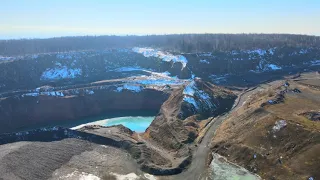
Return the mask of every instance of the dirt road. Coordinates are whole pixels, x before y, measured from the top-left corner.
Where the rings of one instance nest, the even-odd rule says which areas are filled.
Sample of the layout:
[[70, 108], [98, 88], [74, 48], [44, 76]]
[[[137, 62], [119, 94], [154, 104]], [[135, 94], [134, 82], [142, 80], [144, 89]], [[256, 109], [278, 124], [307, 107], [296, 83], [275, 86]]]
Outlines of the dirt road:
[[194, 152], [192, 162], [190, 166], [186, 171], [179, 174], [178, 175], [170, 176], [170, 179], [193, 180], [204, 180], [209, 179], [208, 176], [208, 171], [207, 162], [209, 153], [211, 153], [210, 149], [210, 145], [211, 141], [214, 136], [216, 131], [224, 120], [228, 117], [228, 115], [241, 106], [244, 102], [252, 93], [254, 89], [249, 89], [241, 95], [239, 97], [235, 103], [236, 104], [233, 108], [229, 113], [222, 116], [218, 117], [215, 119], [209, 124], [210, 126], [203, 138], [196, 151]]

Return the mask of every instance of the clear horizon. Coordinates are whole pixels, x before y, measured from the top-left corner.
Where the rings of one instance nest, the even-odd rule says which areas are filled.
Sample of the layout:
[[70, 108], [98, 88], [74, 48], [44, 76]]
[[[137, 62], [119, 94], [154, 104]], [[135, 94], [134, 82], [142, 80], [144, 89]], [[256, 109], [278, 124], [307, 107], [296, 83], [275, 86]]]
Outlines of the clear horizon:
[[228, 34], [256, 33], [271, 34], [287, 34], [320, 35], [320, 24], [315, 23], [320, 21], [320, 1], [314, 0], [310, 0], [306, 2], [295, 0], [284, 0], [280, 2], [273, 0], [266, 1], [262, 0], [228, 1], [218, 0], [214, 1], [210, 0], [201, 0], [197, 1], [179, 0], [172, 2], [168, 0], [156, 1], [141, 0], [134, 2], [127, 0], [110, 1], [96, 0], [89, 1], [79, 0], [70, 0], [66, 1], [60, 0], [53, 1], [31, 0], [28, 1], [22, 0], [3, 1], [0, 10], [0, 16], [5, 18], [0, 18], [0, 39], [43, 38], [71, 36], [118, 35], [150, 35], [155, 34], [159, 35], [170, 34], [201, 34], [206, 33], [215, 34], [219, 33]]
[[320, 36], [320, 35], [306, 34], [299, 34], [281, 33], [177, 33], [173, 34], [173, 33], [171, 34], [122, 34], [124, 35], [118, 34], [105, 34], [93, 35], [95, 34], [89, 35], [75, 35], [57, 36], [39, 37], [26, 37], [8, 38], [1, 38], [0, 36], [0, 40], [11, 40], [28, 39], [45, 39], [56, 38], [73, 37], [77, 37], [94, 36], [148, 36], [157, 35], [161, 36], [170, 35], [175, 35], [192, 34], [280, 34], [297, 35], [314, 36]]

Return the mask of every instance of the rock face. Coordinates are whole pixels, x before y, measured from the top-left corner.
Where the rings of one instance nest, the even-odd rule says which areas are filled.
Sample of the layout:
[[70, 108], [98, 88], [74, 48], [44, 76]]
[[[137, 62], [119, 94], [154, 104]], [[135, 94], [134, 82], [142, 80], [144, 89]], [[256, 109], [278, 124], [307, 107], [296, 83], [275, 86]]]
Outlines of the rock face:
[[[149, 70], [155, 72], [169, 72], [172, 76], [176, 76], [182, 79], [188, 79], [194, 76], [219, 84], [234, 84], [232, 85], [250, 84], [259, 82], [259, 78], [270, 78], [270, 75], [282, 75], [292, 71], [300, 71], [306, 69], [315, 69], [319, 66], [320, 50], [316, 48], [300, 48], [274, 47], [267, 49], [260, 49], [224, 51], [205, 53], [203, 52], [187, 54], [161, 51], [149, 48], [117, 49], [66, 52], [60, 53], [33, 54], [21, 56], [3, 57], [0, 51], [0, 93], [20, 89], [32, 89], [44, 85], [61, 86], [74, 84], [85, 83], [107, 79], [111, 79], [128, 77], [134, 75], [149, 75], [145, 70]], [[129, 67], [133, 71], [118, 71], [124, 67]], [[239, 76], [243, 80], [239, 81]], [[231, 79], [235, 79], [232, 83]]]
[[312, 121], [320, 121], [320, 112], [305, 112], [300, 114], [298, 114], [305, 117]]
[[[169, 150], [178, 150], [185, 147], [183, 145], [193, 142], [198, 134], [197, 130], [198, 124], [201, 120], [230, 110], [236, 97], [234, 94], [222, 88], [220, 88], [209, 83], [197, 79], [189, 84], [173, 92], [167, 101], [162, 105], [159, 113], [148, 129], [146, 131], [145, 136], [160, 144], [163, 147]], [[186, 154], [186, 151], [181, 155]]]
[[[114, 112], [121, 112], [145, 110], [156, 111], [160, 108], [161, 104], [168, 98], [169, 94], [160, 91], [149, 89], [141, 90], [139, 93], [125, 89], [120, 92], [115, 91], [116, 87], [112, 87], [105, 89], [92, 89], [92, 87], [88, 89], [84, 88], [59, 91], [46, 92], [46, 94], [38, 94], [32, 93], [7, 97], [0, 100], [0, 133], [15, 131], [27, 128], [40, 127], [43, 125], [76, 120], [85, 117], [98, 115], [103, 113]], [[78, 95], [73, 95], [73, 91], [80, 91]]]
[[86, 83], [108, 79], [114, 79], [132, 76], [135, 75], [149, 75], [150, 73], [145, 70], [150, 70], [154, 72], [169, 72], [173, 76], [177, 76], [181, 78], [187, 78], [191, 77], [190, 72], [187, 68], [183, 68], [183, 64], [180, 62], [175, 62], [171, 59], [167, 61], [163, 61], [160, 57], [146, 57], [142, 54], [135, 52], [130, 49], [110, 49], [112, 50], [96, 51], [84, 51], [76, 52], [54, 53], [30, 55], [8, 58], [11, 60], [1, 60], [1, 51], [0, 54], [0, 93], [3, 92], [19, 89], [33, 89], [45, 85], [58, 86], [73, 85], [81, 83]]

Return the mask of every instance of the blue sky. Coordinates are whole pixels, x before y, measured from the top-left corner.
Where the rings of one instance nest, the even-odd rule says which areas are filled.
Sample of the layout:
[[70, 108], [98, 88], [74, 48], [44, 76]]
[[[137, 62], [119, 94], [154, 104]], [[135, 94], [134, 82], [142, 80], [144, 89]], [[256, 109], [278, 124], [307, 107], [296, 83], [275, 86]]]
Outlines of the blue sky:
[[41, 38], [59, 36], [82, 35], [105, 35], [114, 34], [118, 35], [135, 34], [141, 35], [146, 34], [196, 33], [288, 33], [301, 34], [320, 35], [320, 0], [205, 0], [6, 0], [1, 2], [0, 11], [0, 39], [23, 38]]

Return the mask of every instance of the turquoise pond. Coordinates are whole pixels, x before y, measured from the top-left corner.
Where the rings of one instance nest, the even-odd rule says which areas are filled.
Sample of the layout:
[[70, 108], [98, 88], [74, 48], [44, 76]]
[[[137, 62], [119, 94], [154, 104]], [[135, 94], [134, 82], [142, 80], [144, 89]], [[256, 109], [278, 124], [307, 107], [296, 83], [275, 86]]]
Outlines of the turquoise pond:
[[89, 125], [95, 125], [108, 126], [117, 125], [121, 124], [130, 129], [133, 131], [140, 132], [144, 132], [149, 126], [155, 117], [153, 116], [126, 116], [124, 117], [119, 117], [104, 119], [96, 121], [78, 125], [71, 128], [72, 129], [78, 129], [84, 126]]
[[107, 113], [89, 117], [81, 118], [77, 120], [68, 121], [66, 120], [58, 120], [54, 122], [48, 123], [39, 123], [18, 129], [17, 132], [22, 131], [27, 131], [47, 127], [47, 128], [56, 126], [61, 127], [74, 129], [78, 129], [84, 126], [89, 125], [94, 125], [109, 126], [122, 124], [133, 131], [140, 132], [144, 132], [148, 128], [155, 117], [159, 111], [142, 111], [144, 110], [139, 111], [135, 110], [136, 111], [121, 111], [109, 112]]

